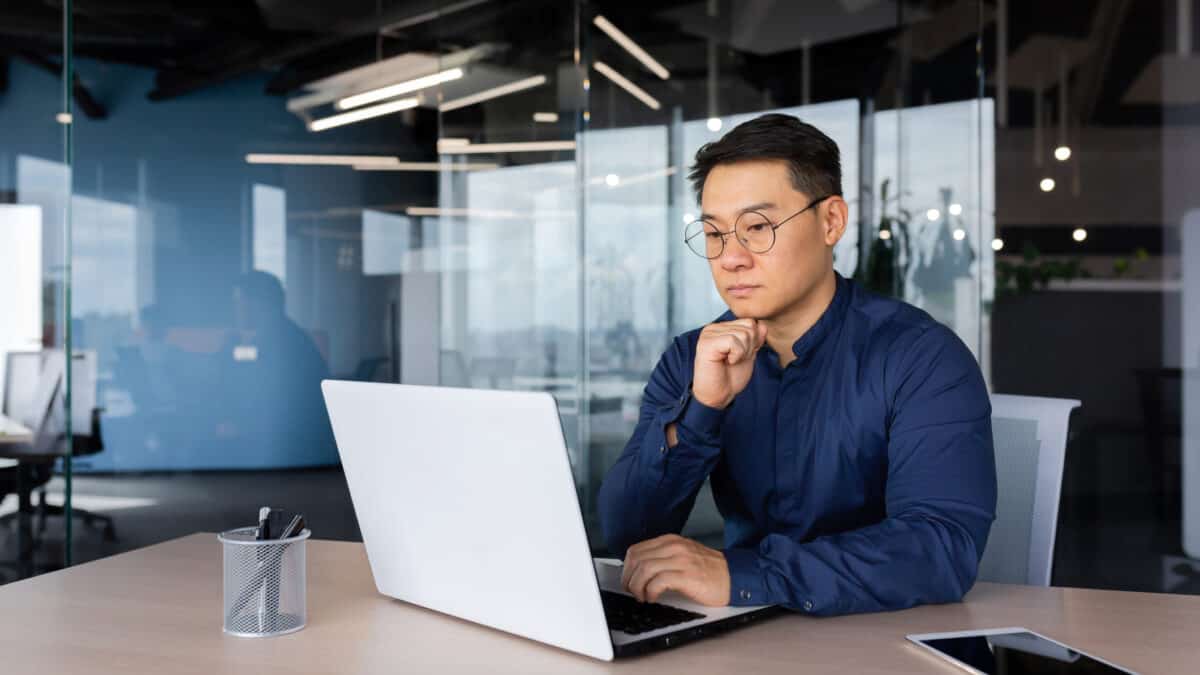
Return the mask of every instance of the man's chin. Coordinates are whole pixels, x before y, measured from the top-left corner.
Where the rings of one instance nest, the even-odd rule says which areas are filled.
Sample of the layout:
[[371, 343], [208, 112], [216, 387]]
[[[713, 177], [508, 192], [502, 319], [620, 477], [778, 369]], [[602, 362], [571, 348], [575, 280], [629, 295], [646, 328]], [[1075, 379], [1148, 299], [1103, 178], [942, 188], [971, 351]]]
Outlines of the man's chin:
[[739, 319], [751, 318], [756, 319], [764, 319], [769, 318], [771, 312], [765, 303], [752, 300], [736, 299], [728, 299], [726, 303], [733, 314]]

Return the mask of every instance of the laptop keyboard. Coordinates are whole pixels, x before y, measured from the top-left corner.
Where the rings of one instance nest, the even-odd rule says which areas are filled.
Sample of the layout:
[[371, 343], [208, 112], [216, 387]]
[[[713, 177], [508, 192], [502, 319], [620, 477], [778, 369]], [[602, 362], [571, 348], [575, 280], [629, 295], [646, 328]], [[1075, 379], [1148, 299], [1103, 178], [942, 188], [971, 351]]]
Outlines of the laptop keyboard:
[[619, 593], [601, 590], [602, 600], [609, 628], [635, 635], [705, 617], [705, 615], [657, 603], [642, 603], [630, 596]]

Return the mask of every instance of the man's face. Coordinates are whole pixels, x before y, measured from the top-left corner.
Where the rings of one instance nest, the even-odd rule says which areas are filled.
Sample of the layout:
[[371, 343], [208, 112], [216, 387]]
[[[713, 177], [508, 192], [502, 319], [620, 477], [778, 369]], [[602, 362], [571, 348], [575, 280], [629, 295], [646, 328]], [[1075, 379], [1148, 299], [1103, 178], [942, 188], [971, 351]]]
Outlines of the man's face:
[[[775, 244], [765, 253], [752, 253], [732, 236], [727, 237], [722, 255], [709, 261], [715, 284], [722, 298], [738, 318], [775, 319], [809, 295], [831, 269], [833, 248], [844, 230], [844, 202], [835, 196], [789, 220], [775, 230]], [[739, 216], [748, 211], [758, 211], [775, 225], [808, 206], [811, 201], [824, 195], [805, 195], [794, 188], [787, 162], [780, 160], [755, 160], [715, 166], [708, 174], [702, 192], [703, 219], [722, 233], [732, 231]]]

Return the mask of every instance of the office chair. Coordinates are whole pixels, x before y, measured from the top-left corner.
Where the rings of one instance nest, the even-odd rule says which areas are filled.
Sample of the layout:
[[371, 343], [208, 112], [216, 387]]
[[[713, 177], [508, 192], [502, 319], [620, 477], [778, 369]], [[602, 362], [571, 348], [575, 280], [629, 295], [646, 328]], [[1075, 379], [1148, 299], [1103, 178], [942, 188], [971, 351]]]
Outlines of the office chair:
[[[41, 420], [42, 412], [38, 411], [39, 404], [38, 399], [49, 395], [47, 384], [39, 381], [41, 372], [41, 351], [9, 351], [4, 355], [5, 365], [0, 412], [6, 417], [31, 429]], [[18, 466], [16, 460], [4, 460], [4, 464], [0, 469], [0, 504], [10, 495], [16, 495]], [[6, 524], [15, 520], [16, 514], [0, 517], [0, 524]], [[50, 402], [46, 400], [39, 405], [46, 405]]]
[[[46, 380], [57, 376], [54, 371], [61, 372], [61, 368], [43, 367], [43, 359], [62, 359], [62, 351], [52, 350], [47, 352], [13, 352], [8, 355], [6, 374], [4, 414], [34, 428], [40, 426], [40, 417], [32, 412], [43, 405], [38, 399], [46, 389]], [[75, 353], [72, 368], [73, 383], [72, 404], [72, 455], [76, 458], [99, 453], [104, 449], [100, 421], [101, 409], [96, 407], [96, 355], [93, 350]], [[38, 495], [32, 509], [36, 517], [35, 540], [45, 532], [49, 516], [65, 516], [65, 505], [50, 504], [47, 498], [46, 487], [54, 473], [55, 461], [35, 463], [30, 469], [31, 491]], [[117, 540], [115, 523], [112, 517], [76, 507], [72, 509], [72, 518], [81, 520], [89, 527], [99, 523], [104, 525], [103, 538], [109, 542]], [[16, 491], [16, 467], [0, 468], [0, 498]], [[65, 427], [47, 430], [57, 436], [49, 441], [60, 446], [65, 442]], [[0, 517], [0, 524], [6, 525], [20, 517], [19, 511]], [[37, 386], [28, 385], [30, 372], [37, 373]], [[27, 360], [37, 359], [38, 368], [32, 371]], [[16, 406], [17, 401], [26, 401], [24, 409]], [[55, 404], [62, 406], [60, 393]], [[10, 400], [17, 409], [10, 411]]]
[[[100, 417], [102, 410], [93, 407], [88, 435], [73, 434], [72, 439], [73, 457], [78, 458], [102, 452], [104, 448], [101, 432]], [[49, 474], [53, 474], [53, 463], [45, 465], [48, 478], [39, 484], [37, 502], [34, 507], [37, 518], [37, 526], [36, 531], [38, 535], [44, 534], [48, 517], [52, 516], [65, 517], [65, 505], [55, 505], [48, 502], [45, 487], [49, 480]], [[98, 523], [104, 525], [103, 537], [106, 542], [115, 542], [117, 538], [114, 519], [110, 516], [97, 513], [78, 507], [72, 507], [72, 518], [82, 520], [86, 526], [93, 527]]]
[[993, 394], [992, 399], [992, 422], [998, 489], [997, 513], [979, 569], [978, 580], [1039, 586], [1050, 586], [1055, 542], [1070, 415], [1081, 403], [1075, 400]]
[[[94, 350], [75, 351], [72, 361], [72, 457], [78, 458], [96, 454], [104, 450], [101, 432], [100, 416], [103, 410], [96, 405], [98, 368], [97, 355]], [[75, 506], [72, 510], [72, 518], [82, 520], [85, 525], [92, 526], [99, 523], [104, 525], [103, 536], [105, 541], [116, 541], [115, 523], [112, 517], [92, 512]], [[34, 508], [38, 518], [37, 534], [44, 534], [48, 516], [65, 516], [65, 506], [48, 503], [44, 482], [39, 486], [37, 503]], [[48, 352], [48, 358], [63, 358], [60, 349]], [[52, 473], [53, 463], [46, 467], [47, 473]], [[65, 436], [65, 432], [58, 430], [61, 436]], [[66, 440], [60, 437], [60, 445]]]

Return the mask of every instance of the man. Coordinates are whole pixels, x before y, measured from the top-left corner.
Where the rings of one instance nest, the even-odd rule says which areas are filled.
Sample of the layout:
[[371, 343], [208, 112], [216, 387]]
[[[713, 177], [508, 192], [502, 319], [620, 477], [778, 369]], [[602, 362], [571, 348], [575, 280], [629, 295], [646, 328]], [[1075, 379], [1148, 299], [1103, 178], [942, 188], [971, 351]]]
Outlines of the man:
[[[996, 487], [988, 393], [973, 355], [951, 331], [914, 306], [869, 294], [832, 270], [832, 251], [846, 229], [848, 209], [842, 195], [837, 144], [815, 128], [791, 116], [772, 114], [745, 123], [698, 151], [690, 177], [702, 205], [702, 217], [684, 233], [690, 249], [708, 259], [716, 288], [730, 310], [714, 323], [677, 337], [659, 362], [645, 389], [639, 422], [625, 450], [605, 478], [598, 498], [602, 525], [611, 549], [626, 552], [622, 583], [638, 600], [653, 601], [670, 589], [708, 606], [776, 604], [818, 615], [897, 609], [924, 603], [958, 601], [973, 585], [995, 511]], [[708, 477], [725, 523], [723, 551], [678, 536], [704, 480]]]
[[279, 279], [270, 273], [255, 270], [243, 274], [235, 280], [232, 297], [235, 328], [219, 352], [220, 376], [219, 404], [224, 415], [216, 430], [218, 438], [229, 442], [237, 454], [225, 462], [242, 467], [284, 467], [329, 465], [338, 463], [336, 450], [320, 390], [320, 381], [330, 376], [326, 361], [308, 333], [287, 315], [285, 290]]

